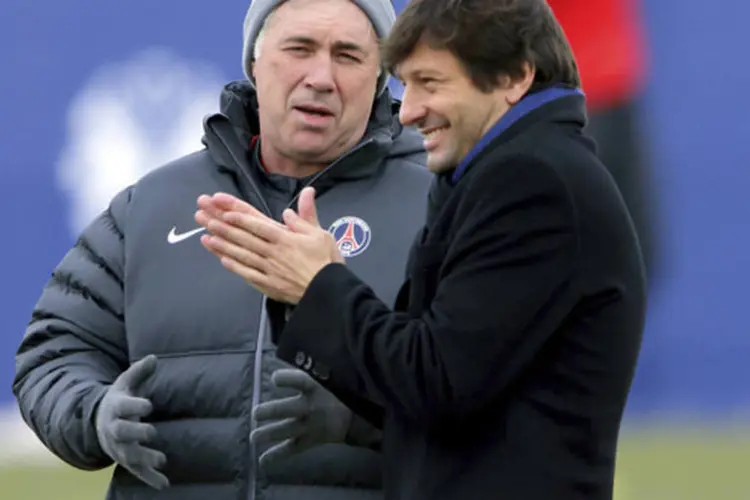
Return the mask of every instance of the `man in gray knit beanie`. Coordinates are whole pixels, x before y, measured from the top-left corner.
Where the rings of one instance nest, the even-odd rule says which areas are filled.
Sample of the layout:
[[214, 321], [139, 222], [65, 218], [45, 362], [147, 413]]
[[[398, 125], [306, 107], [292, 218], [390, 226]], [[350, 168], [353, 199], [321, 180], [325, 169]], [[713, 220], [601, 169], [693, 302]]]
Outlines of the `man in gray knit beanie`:
[[387, 75], [380, 66], [379, 40], [386, 36], [395, 20], [395, 11], [389, 0], [254, 0], [249, 7], [244, 23], [243, 68], [249, 85], [256, 94], [260, 131], [259, 153], [263, 161], [273, 163], [276, 173], [301, 177], [320, 171], [322, 167], [341, 157], [362, 140], [378, 100], [383, 107], [390, 97], [381, 100], [387, 89]]

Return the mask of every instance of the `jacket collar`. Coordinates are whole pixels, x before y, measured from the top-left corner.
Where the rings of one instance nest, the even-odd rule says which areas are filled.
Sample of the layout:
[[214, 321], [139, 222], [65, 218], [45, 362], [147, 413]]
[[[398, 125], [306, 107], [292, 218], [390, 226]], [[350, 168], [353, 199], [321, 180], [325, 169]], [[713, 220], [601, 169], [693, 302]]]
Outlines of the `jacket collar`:
[[527, 95], [521, 101], [506, 112], [466, 155], [450, 175], [450, 183], [455, 184], [459, 181], [475, 158], [489, 149], [493, 149], [499, 145], [508, 141], [531, 126], [540, 122], [573, 122], [583, 127], [586, 123], [586, 117], [585, 98], [583, 92], [579, 89], [555, 86], [543, 89]]

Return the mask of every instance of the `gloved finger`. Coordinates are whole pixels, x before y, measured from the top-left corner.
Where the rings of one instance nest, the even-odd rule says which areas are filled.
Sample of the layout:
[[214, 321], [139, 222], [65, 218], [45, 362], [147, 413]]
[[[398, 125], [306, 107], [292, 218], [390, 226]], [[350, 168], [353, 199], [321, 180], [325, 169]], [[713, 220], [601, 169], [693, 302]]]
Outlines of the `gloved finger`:
[[272, 381], [276, 387], [282, 388], [280, 387], [294, 388], [304, 393], [311, 392], [321, 386], [312, 377], [302, 370], [290, 368], [283, 368], [275, 371], [272, 375]]
[[261, 466], [265, 468], [289, 458], [294, 455], [300, 453], [309, 447], [302, 445], [300, 441], [296, 439], [288, 439], [270, 448], [259, 457], [259, 462]]
[[129, 466], [139, 466], [149, 468], [159, 469], [166, 465], [166, 456], [163, 452], [146, 447], [136, 443], [129, 443], [116, 446], [118, 457], [118, 463]]
[[110, 428], [110, 434], [113, 440], [120, 443], [139, 442], [143, 443], [153, 440], [156, 436], [156, 429], [152, 424], [120, 419], [113, 422]]
[[304, 435], [306, 430], [306, 423], [297, 419], [286, 419], [279, 421], [270, 423], [259, 427], [252, 431], [251, 435], [251, 439], [254, 443], [259, 444], [281, 441], [287, 439], [300, 437]]
[[312, 409], [310, 402], [306, 396], [301, 394], [290, 397], [264, 402], [255, 407], [253, 411], [253, 417], [259, 422], [269, 420], [278, 420], [288, 418], [299, 418], [304, 417], [310, 414]]
[[166, 476], [153, 468], [141, 466], [132, 466], [130, 467], [126, 467], [132, 474], [148, 485], [158, 490], [162, 490], [170, 486], [170, 482]]
[[128, 369], [119, 376], [113, 385], [115, 388], [131, 392], [133, 392], [155, 372], [157, 365], [157, 357], [153, 354], [145, 357], [131, 365]]
[[148, 399], [124, 395], [120, 395], [112, 399], [112, 413], [114, 417], [129, 419], [141, 418], [150, 414], [153, 410], [153, 405]]

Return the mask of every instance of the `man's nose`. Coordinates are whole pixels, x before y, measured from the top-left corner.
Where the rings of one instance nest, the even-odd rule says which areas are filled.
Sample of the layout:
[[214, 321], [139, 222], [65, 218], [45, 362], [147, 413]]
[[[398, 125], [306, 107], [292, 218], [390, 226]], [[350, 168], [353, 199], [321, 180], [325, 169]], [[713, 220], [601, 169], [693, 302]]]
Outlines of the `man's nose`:
[[418, 97], [417, 94], [410, 90], [407, 84], [404, 88], [402, 95], [402, 101], [399, 112], [399, 121], [405, 126], [417, 125], [424, 120], [426, 113], [426, 108]]
[[332, 61], [328, 58], [318, 58], [312, 65], [305, 78], [305, 85], [317, 92], [331, 92], [335, 89], [334, 72]]

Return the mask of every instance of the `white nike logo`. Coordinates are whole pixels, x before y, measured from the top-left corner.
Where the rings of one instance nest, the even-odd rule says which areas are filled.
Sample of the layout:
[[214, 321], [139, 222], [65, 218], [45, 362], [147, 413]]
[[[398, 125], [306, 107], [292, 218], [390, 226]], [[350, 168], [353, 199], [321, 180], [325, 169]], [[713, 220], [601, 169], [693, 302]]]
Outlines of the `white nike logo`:
[[167, 241], [171, 244], [175, 244], [185, 240], [196, 234], [198, 234], [206, 229], [202, 227], [198, 228], [182, 233], [178, 234], [176, 232], [176, 227], [173, 227], [170, 231], [167, 236]]

